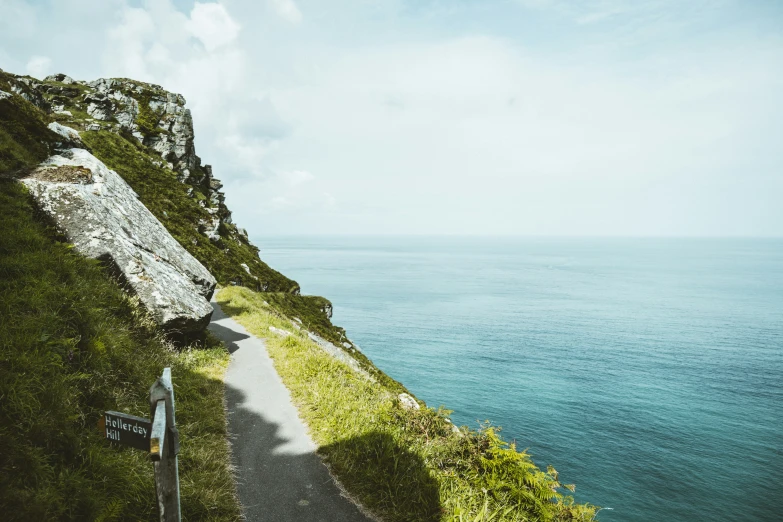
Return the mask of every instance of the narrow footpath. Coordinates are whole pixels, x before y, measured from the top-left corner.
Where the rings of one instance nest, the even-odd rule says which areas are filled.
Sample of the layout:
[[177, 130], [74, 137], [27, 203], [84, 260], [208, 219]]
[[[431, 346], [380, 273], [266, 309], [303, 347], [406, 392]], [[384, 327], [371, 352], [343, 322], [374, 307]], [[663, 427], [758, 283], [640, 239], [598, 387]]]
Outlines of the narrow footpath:
[[229, 434], [232, 452], [232, 461], [237, 471], [239, 497], [247, 521], [306, 522], [349, 522], [370, 520], [351, 501], [344, 497], [315, 451], [316, 447], [291, 400], [290, 394], [274, 368], [263, 341], [247, 332], [240, 324], [224, 314], [214, 299], [212, 303], [214, 311], [209, 330], [224, 342], [231, 353], [231, 360], [225, 378]]

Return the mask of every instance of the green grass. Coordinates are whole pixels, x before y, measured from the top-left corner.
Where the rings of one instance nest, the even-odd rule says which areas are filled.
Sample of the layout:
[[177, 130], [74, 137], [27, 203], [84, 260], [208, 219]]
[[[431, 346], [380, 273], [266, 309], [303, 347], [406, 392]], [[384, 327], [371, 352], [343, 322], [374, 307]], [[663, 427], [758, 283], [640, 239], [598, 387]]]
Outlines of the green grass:
[[[267, 339], [267, 347], [277, 370], [287, 387], [319, 448], [319, 452], [346, 489], [364, 505], [387, 521], [588, 521], [594, 519], [596, 507], [576, 503], [562, 491], [572, 487], [561, 485], [555, 469], [539, 470], [528, 455], [503, 441], [495, 428], [488, 425], [477, 431], [462, 427], [458, 434], [447, 420], [449, 411], [441, 409], [404, 410], [397, 399], [398, 389], [377, 380], [369, 380], [328, 355], [276, 311], [267, 294], [255, 293], [242, 287], [229, 287], [220, 291], [217, 298], [225, 312], [233, 316], [253, 334]], [[270, 333], [269, 325], [293, 332], [292, 336], [282, 338]]]
[[[37, 164], [48, 156], [52, 144], [61, 139], [46, 127], [49, 122], [48, 117], [17, 94], [0, 101], [0, 173], [31, 167]], [[0, 90], [11, 92], [10, 86], [7, 82], [7, 75], [0, 73]]]
[[180, 468], [183, 516], [190, 520], [239, 520], [240, 514], [230, 467], [226, 435], [222, 376], [230, 356], [221, 344], [210, 339], [176, 350], [161, 337], [157, 328], [96, 261], [83, 258], [61, 239], [35, 210], [23, 185], [0, 179], [0, 426], [0, 505], [4, 520], [152, 520], [155, 515], [154, 484], [149, 456], [137, 450], [111, 446], [98, 432], [97, 423], [103, 411], [116, 410], [149, 418], [148, 389], [165, 366], [171, 366], [177, 402], [177, 416], [181, 439]]
[[[149, 418], [148, 389], [165, 366], [171, 366], [176, 393], [178, 425], [181, 436], [180, 469], [183, 517], [190, 520], [240, 520], [240, 510], [230, 466], [221, 380], [230, 358], [223, 344], [208, 337], [177, 350], [164, 339], [159, 329], [98, 262], [78, 255], [44, 216], [37, 212], [25, 187], [6, 176], [33, 166], [48, 156], [60, 138], [46, 128], [49, 117], [19, 96], [0, 101], [0, 175], [0, 223], [0, 506], [5, 520], [153, 520], [156, 507], [151, 461], [142, 451], [110, 446], [98, 431], [97, 423], [103, 412], [111, 409]], [[10, 92], [9, 76], [0, 72], [0, 89]]]
[[139, 111], [136, 121], [140, 131], [146, 138], [164, 131], [158, 127], [162, 115], [162, 111], [157, 112], [152, 110], [149, 104], [152, 98], [153, 93], [149, 90], [144, 90], [140, 95], [133, 92], [128, 93], [138, 101]]

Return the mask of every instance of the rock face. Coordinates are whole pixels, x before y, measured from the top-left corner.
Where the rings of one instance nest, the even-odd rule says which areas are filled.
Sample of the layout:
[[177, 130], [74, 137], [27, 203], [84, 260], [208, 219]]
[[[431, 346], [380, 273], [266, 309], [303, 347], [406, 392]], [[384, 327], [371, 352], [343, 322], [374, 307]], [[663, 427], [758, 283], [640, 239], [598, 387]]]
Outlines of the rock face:
[[[171, 236], [165, 228], [139, 200], [136, 194], [124, 180], [85, 149], [71, 148], [49, 158], [23, 180], [40, 206], [56, 223], [80, 252], [89, 257], [99, 259], [112, 265], [133, 290], [158, 323], [168, 330], [183, 333], [190, 333], [203, 330], [211, 319], [212, 309], [208, 301], [217, 285], [214, 277]], [[55, 131], [74, 142], [78, 137], [78, 132], [61, 125]]]
[[[119, 135], [139, 152], [139, 157], [149, 161], [151, 167], [144, 170], [153, 177], [165, 172], [165, 189], [158, 195], [140, 192], [160, 220], [168, 225], [169, 216], [162, 208], [188, 216], [188, 224], [177, 229], [177, 237], [187, 249], [211, 270], [223, 284], [243, 284], [259, 291], [276, 291], [298, 294], [300, 289], [297, 283], [270, 268], [258, 255], [258, 248], [253, 245], [245, 232], [236, 226], [226, 205], [221, 182], [213, 176], [213, 169], [208, 165], [203, 165], [195, 150], [193, 120], [182, 95], [169, 92], [157, 85], [123, 78], [100, 79], [88, 82], [74, 79], [62, 74], [51, 75], [43, 80], [2, 73], [6, 91], [20, 95], [46, 113], [58, 124], [92, 134], [84, 135], [87, 142], [108, 144], [107, 149], [96, 149], [95, 154], [111, 164], [113, 154], [119, 152], [119, 145], [107, 133]], [[58, 127], [49, 127], [63, 137], [58, 148], [85, 148], [83, 143], [74, 141], [73, 136]], [[141, 175], [131, 178], [119, 165], [113, 165], [132, 183], [143, 183]], [[171, 186], [171, 180], [182, 184], [182, 192]], [[165, 191], [176, 191], [174, 197], [162, 196]]]

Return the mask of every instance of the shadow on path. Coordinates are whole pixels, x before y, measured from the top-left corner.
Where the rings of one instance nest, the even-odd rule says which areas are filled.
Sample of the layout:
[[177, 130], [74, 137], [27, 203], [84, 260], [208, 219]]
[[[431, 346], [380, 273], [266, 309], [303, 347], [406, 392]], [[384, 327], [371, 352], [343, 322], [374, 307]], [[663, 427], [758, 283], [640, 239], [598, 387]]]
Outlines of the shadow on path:
[[[339, 475], [344, 485], [360, 497], [372, 499], [374, 503], [368, 502], [367, 507], [375, 512], [381, 513], [394, 512], [393, 520], [424, 522], [436, 522], [440, 520], [442, 513], [438, 483], [429, 473], [421, 457], [400, 446], [390, 435], [380, 432], [371, 432], [361, 436], [348, 438], [320, 448], [319, 452], [330, 465], [335, 473]], [[373, 473], [367, 473], [368, 467]]]
[[[355, 504], [343, 496], [318, 454], [297, 411], [268, 354], [263, 340], [249, 334], [244, 328], [229, 317], [213, 302], [215, 312], [209, 329], [229, 346], [232, 356], [225, 378], [225, 393], [233, 463], [236, 469], [237, 487], [244, 514], [249, 521], [304, 522], [358, 522], [370, 520]], [[387, 520], [435, 522], [440, 515], [439, 489], [420, 457], [410, 452], [385, 433], [372, 432], [322, 447], [318, 451], [350, 490], [370, 502], [369, 509], [380, 514], [395, 514]]]
[[233, 463], [237, 470], [237, 487], [247, 521], [301, 521], [348, 522], [369, 520], [355, 505], [343, 496], [319, 457], [313, 451], [303, 451], [280, 434], [283, 430], [280, 425], [268, 421], [245, 405], [247, 398], [243, 392], [226, 384], [225, 393], [229, 411], [229, 421]]

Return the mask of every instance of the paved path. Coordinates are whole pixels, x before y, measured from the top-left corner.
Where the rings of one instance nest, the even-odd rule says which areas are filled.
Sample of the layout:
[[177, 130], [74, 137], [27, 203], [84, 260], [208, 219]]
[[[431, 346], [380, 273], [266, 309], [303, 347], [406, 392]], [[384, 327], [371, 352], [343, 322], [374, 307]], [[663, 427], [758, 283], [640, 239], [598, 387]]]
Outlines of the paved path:
[[343, 496], [320, 459], [315, 453], [316, 446], [309, 437], [288, 392], [275, 369], [262, 340], [250, 334], [238, 323], [225, 315], [213, 300], [214, 313], [209, 329], [227, 345], [232, 356], [225, 378], [229, 430], [234, 464], [237, 470], [239, 495], [247, 521], [303, 522], [307, 521], [340, 522], [369, 521], [355, 505]]

